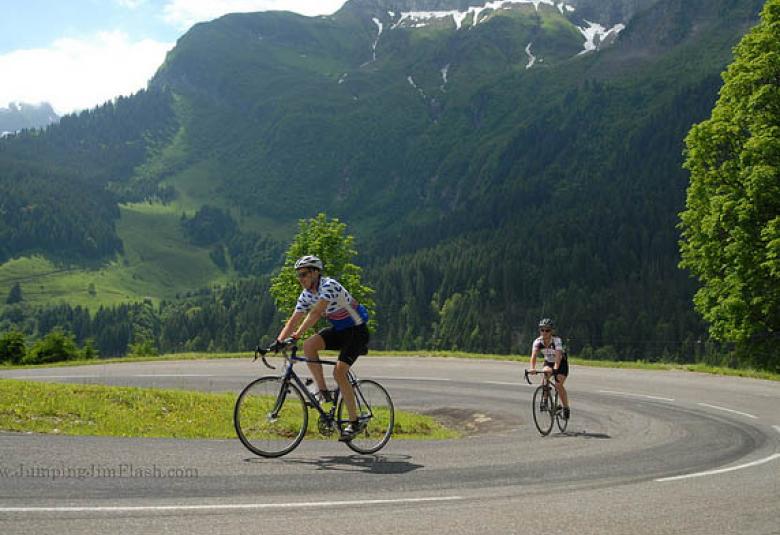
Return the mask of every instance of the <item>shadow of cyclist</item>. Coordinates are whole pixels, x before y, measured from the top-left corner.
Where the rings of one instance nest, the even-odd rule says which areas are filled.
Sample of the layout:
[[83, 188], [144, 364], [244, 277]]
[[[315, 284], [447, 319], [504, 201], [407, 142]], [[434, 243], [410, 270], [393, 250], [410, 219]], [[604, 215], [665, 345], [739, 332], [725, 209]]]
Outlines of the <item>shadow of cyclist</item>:
[[[387, 475], [388, 474], [405, 474], [423, 467], [422, 465], [410, 462], [411, 457], [407, 455], [335, 455], [319, 457], [315, 459], [293, 458], [285, 458], [280, 462], [292, 464], [301, 464], [315, 467], [318, 470], [341, 471], [355, 471], [363, 473]], [[261, 462], [264, 460], [257, 458], [249, 458], [246, 462]]]

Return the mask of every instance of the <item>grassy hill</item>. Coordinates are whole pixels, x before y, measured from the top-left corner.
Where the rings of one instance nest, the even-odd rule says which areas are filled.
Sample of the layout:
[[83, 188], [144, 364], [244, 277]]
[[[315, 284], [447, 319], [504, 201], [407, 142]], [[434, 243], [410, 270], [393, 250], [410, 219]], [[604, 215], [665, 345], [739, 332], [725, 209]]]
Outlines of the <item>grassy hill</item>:
[[155, 302], [164, 299], [172, 299], [191, 290], [226, 282], [232, 274], [220, 271], [209, 257], [209, 250], [186, 244], [179, 222], [180, 212], [169, 206], [142, 204], [122, 205], [117, 231], [124, 244], [124, 253], [113, 260], [92, 269], [82, 266], [57, 264], [39, 255], [11, 260], [0, 266], [0, 290], [8, 288], [18, 282], [21, 286], [24, 298], [29, 305], [40, 306], [64, 303], [96, 309], [101, 306], [108, 306], [150, 298]]
[[[0, 217], [0, 281], [0, 298], [18, 278], [31, 302], [114, 303], [126, 299], [166, 299], [203, 286], [236, 280], [231, 265], [251, 266], [246, 276], [270, 272], [279, 245], [292, 237], [296, 220], [323, 211], [348, 223], [357, 240], [368, 283], [377, 289], [379, 327], [373, 340], [380, 347], [429, 347], [481, 351], [526, 351], [540, 315], [553, 315], [566, 327], [575, 348], [627, 354], [688, 354], [706, 330], [691, 308], [694, 283], [679, 268], [677, 213], [682, 209], [687, 177], [681, 166], [682, 139], [692, 124], [705, 118], [712, 107], [733, 46], [756, 19], [762, 0], [579, 1], [573, 13], [551, 5], [513, 4], [510, 9], [486, 10], [477, 23], [467, 17], [458, 29], [452, 16], [401, 20], [404, 5], [464, 10], [470, 2], [353, 0], [333, 16], [311, 18], [285, 13], [235, 14], [192, 27], [178, 42], [144, 93], [63, 121], [44, 134], [0, 141], [0, 192], [6, 205]], [[207, 205], [225, 212], [241, 233], [201, 247], [193, 246], [179, 223], [183, 212], [190, 218]], [[613, 45], [582, 55], [585, 39], [578, 27], [591, 14], [606, 28], [631, 15]], [[58, 205], [59, 189], [72, 186], [96, 199], [86, 221], [74, 202], [49, 217], [30, 217], [31, 206]], [[11, 177], [35, 175], [44, 164], [51, 176], [31, 192]], [[215, 248], [231, 251], [224, 272], [210, 258]], [[199, 344], [221, 347], [231, 341], [192, 334]], [[48, 239], [50, 229], [61, 230], [62, 240]], [[529, 50], [537, 59], [530, 69]]]

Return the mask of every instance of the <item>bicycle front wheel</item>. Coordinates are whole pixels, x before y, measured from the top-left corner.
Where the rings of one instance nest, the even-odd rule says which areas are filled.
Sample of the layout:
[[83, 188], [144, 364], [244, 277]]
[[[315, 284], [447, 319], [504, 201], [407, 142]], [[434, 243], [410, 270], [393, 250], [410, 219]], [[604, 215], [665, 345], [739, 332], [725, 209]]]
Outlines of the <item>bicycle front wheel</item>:
[[[360, 380], [354, 386], [354, 390], [358, 419], [365, 427], [352, 440], [346, 443], [349, 448], [358, 453], [365, 454], [374, 453], [384, 447], [391, 437], [394, 425], [394, 408], [391, 398], [383, 386], [373, 380]], [[337, 412], [339, 426], [343, 427], [349, 422], [348, 413], [342, 397], [339, 401]]]
[[305, 434], [308, 422], [308, 414], [302, 393], [294, 384], [286, 383], [278, 376], [266, 376], [255, 380], [244, 388], [237, 399], [234, 410], [234, 425], [238, 436], [243, 445], [255, 454], [265, 457], [277, 457], [287, 454], [300, 444]]
[[555, 395], [556, 409], [555, 418], [559, 429], [561, 433], [565, 433], [568, 423], [568, 419], [564, 417], [563, 411], [564, 411], [563, 407], [558, 408], [558, 399], [559, 397], [557, 391]]
[[549, 386], [541, 385], [535, 390], [532, 400], [532, 410], [534, 422], [538, 430], [542, 436], [548, 435], [551, 431], [554, 424], [554, 419], [555, 410], [554, 405], [555, 401], [552, 394], [553, 387]]

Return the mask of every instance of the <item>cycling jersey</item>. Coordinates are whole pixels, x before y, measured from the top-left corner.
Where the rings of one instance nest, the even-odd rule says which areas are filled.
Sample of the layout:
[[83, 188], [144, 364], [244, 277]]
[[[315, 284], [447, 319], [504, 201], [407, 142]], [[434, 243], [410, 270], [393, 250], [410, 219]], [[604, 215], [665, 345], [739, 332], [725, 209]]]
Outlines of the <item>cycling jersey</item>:
[[552, 339], [549, 347], [544, 346], [543, 338], [539, 337], [533, 342], [532, 351], [538, 349], [544, 356], [545, 362], [555, 364], [555, 354], [556, 350], [564, 351], [563, 343], [559, 337], [552, 337]]
[[368, 311], [363, 305], [359, 304], [341, 284], [334, 279], [321, 276], [318, 289], [313, 292], [306, 288], [301, 292], [295, 308], [295, 312], [307, 313], [317, 303], [324, 300], [328, 302], [325, 313], [327, 319], [337, 331], [366, 323], [368, 319]]

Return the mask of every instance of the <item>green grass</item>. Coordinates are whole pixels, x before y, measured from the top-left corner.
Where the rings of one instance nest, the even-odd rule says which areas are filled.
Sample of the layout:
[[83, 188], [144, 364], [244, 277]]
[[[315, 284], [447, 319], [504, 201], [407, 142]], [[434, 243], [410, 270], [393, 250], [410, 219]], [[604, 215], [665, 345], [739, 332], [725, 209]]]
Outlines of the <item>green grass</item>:
[[34, 306], [50, 306], [57, 303], [86, 306], [95, 311], [100, 306], [111, 306], [123, 303], [140, 301], [147, 297], [156, 302], [162, 299], [171, 299], [181, 292], [227, 282], [228, 275], [220, 271], [209, 258], [209, 249], [188, 245], [179, 225], [180, 211], [158, 204], [133, 204], [121, 206], [121, 218], [117, 225], [117, 231], [124, 244], [125, 253], [109, 263], [94, 269], [57, 265], [39, 256], [15, 259], [0, 265], [0, 294], [6, 295], [14, 283], [19, 282], [25, 302]]
[[[227, 439], [236, 437], [232, 417], [236, 395], [231, 393], [210, 393], [170, 390], [92, 385], [53, 384], [3, 379], [0, 382], [0, 429], [9, 431], [98, 436], [176, 438], [193, 439]], [[444, 439], [457, 438], [460, 434], [443, 426], [430, 417], [396, 410], [395, 439]], [[306, 437], [311, 439], [320, 438], [316, 430], [316, 419], [312, 413]]]

